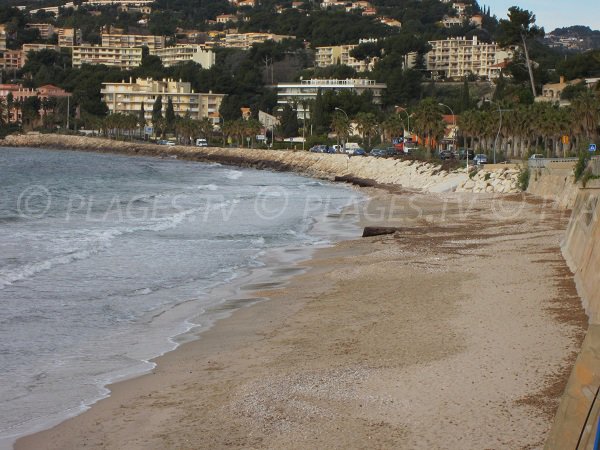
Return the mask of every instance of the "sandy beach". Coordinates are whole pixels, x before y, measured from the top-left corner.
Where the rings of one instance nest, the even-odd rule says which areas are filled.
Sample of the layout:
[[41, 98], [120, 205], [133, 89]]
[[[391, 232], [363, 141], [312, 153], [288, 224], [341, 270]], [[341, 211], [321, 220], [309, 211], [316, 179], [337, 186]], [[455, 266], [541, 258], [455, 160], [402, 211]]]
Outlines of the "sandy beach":
[[575, 356], [588, 322], [559, 247], [570, 214], [530, 197], [408, 193], [389, 193], [371, 188], [372, 200], [361, 210], [347, 210], [348, 220], [359, 218], [363, 225], [400, 227], [396, 233], [348, 241], [317, 251], [313, 259], [302, 264], [307, 270], [284, 287], [251, 294], [271, 299], [239, 310], [191, 342], [159, 358], [153, 373], [111, 386], [112, 395], [83, 414], [52, 429], [18, 440], [16, 449], [71, 449], [92, 448], [131, 449], [267, 448], [403, 448], [494, 449], [541, 448], [545, 440]]

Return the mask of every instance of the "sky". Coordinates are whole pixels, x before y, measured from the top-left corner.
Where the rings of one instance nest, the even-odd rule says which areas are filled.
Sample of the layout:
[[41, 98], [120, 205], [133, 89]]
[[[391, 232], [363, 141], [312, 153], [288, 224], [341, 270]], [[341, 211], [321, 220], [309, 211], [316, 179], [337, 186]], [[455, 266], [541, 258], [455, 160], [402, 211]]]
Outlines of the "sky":
[[543, 26], [546, 32], [550, 32], [556, 28], [574, 25], [585, 25], [596, 30], [600, 30], [600, 0], [486, 0], [479, 0], [478, 2], [483, 8], [483, 5], [490, 7], [492, 15], [496, 15], [499, 19], [506, 18], [508, 10], [511, 6], [516, 6], [533, 12], [536, 17], [536, 25]]

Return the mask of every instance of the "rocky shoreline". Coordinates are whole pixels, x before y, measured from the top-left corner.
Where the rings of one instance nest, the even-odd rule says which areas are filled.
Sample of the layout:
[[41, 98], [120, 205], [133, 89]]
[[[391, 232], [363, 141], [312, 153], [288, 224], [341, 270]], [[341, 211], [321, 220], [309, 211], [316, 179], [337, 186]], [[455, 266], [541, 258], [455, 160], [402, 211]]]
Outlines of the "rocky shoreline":
[[115, 141], [99, 138], [79, 136], [39, 134], [25, 134], [23, 135], [11, 135], [0, 141], [0, 146], [9, 147], [25, 147], [102, 152], [137, 156], [160, 157], [174, 157], [189, 160], [280, 171], [292, 171], [318, 178], [333, 180], [337, 177], [345, 177], [344, 181], [358, 179], [379, 185], [393, 185], [397, 187], [435, 192], [446, 192], [453, 191], [468, 178], [465, 169], [448, 172], [433, 164], [408, 160], [374, 158], [368, 157], [350, 157], [344, 154], [322, 154], [290, 150], [268, 150], [237, 148], [175, 146], [170, 147], [136, 142]]
[[520, 192], [518, 180], [520, 170], [512, 166], [485, 168], [478, 170], [474, 176], [470, 177], [466, 169], [444, 170], [438, 165], [426, 162], [401, 159], [389, 159], [366, 157], [350, 157], [344, 154], [322, 154], [296, 150], [268, 150], [241, 148], [204, 147], [182, 146], [164, 146], [148, 143], [117, 141], [99, 138], [81, 136], [31, 133], [20, 135], [11, 135], [0, 141], [0, 146], [9, 147], [25, 147], [88, 151], [150, 157], [174, 157], [182, 159], [279, 171], [292, 171], [313, 177], [356, 184], [360, 186], [373, 186], [412, 189], [418, 189], [429, 192], [449, 192], [494, 193], [514, 194]]

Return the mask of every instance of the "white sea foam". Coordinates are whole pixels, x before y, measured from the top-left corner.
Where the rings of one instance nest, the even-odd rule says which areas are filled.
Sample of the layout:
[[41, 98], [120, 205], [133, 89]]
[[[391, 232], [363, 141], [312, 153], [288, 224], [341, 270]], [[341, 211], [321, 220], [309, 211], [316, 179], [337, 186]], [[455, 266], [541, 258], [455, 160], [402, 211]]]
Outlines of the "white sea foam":
[[225, 172], [225, 177], [231, 180], [236, 180], [240, 178], [243, 174], [243, 172], [236, 170], [230, 169]]

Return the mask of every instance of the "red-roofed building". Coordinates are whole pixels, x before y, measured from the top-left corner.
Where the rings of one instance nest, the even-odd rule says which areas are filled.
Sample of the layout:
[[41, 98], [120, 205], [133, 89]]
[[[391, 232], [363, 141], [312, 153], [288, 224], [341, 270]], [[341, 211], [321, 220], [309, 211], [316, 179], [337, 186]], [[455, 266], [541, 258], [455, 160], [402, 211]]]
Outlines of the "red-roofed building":
[[45, 85], [35, 89], [22, 87], [24, 86], [20, 84], [0, 84], [0, 100], [5, 104], [10, 93], [12, 96], [12, 101], [13, 105], [10, 110], [7, 118], [10, 123], [21, 122], [22, 118], [22, 112], [19, 106], [29, 98], [37, 96], [43, 104], [39, 111], [40, 118], [54, 111], [49, 111], [44, 103], [51, 98], [64, 98], [73, 95], [54, 85]]

